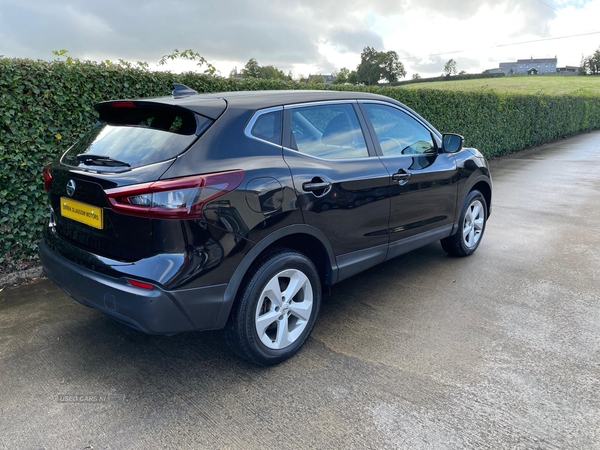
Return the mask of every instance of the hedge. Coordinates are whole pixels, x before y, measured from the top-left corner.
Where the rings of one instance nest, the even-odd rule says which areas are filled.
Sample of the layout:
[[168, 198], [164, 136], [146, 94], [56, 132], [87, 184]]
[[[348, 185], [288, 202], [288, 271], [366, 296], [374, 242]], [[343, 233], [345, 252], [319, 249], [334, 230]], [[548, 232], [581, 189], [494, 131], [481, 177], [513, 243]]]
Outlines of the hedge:
[[505, 77], [505, 73], [501, 72], [499, 73], [493, 73], [471, 74], [444, 75], [436, 77], [424, 78], [420, 78], [401, 81], [395, 82], [391, 84], [394, 86], [400, 86], [408, 84], [422, 83], [444, 81], [448, 81], [448, 82], [460, 80], [485, 79], [496, 78], [500, 78]]
[[0, 264], [21, 259], [36, 258], [40, 232], [48, 218], [48, 206], [42, 180], [42, 167], [64, 151], [96, 121], [95, 103], [106, 99], [149, 97], [170, 94], [172, 82], [181, 82], [201, 92], [278, 89], [327, 89], [368, 91], [395, 98], [419, 112], [441, 131], [457, 132], [466, 136], [467, 145], [476, 147], [489, 157], [514, 151], [586, 130], [600, 128], [600, 98], [590, 97], [506, 94], [490, 92], [472, 92], [466, 93], [437, 90], [410, 90], [399, 87], [381, 87], [309, 85], [292, 82], [250, 79], [236, 80], [191, 73], [154, 72], [139, 68], [77, 60], [70, 62], [0, 58], [0, 256]]

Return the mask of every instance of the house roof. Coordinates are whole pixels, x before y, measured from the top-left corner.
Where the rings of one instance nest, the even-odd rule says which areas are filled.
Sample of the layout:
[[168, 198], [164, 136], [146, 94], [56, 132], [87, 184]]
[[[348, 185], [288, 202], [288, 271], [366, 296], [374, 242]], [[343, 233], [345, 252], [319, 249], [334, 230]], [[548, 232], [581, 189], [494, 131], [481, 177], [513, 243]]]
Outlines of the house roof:
[[519, 64], [531, 64], [550, 63], [555, 63], [557, 62], [557, 58], [539, 58], [533, 59], [535, 58], [531, 58], [529, 59], [521, 59], [517, 60], [518, 65]]

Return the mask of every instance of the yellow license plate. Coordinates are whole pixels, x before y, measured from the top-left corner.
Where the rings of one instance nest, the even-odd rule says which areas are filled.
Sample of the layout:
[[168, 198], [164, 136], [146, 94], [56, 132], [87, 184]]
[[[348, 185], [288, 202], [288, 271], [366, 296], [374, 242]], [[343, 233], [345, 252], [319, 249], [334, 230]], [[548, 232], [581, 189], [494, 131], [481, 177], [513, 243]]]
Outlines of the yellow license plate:
[[75, 201], [64, 197], [61, 197], [60, 201], [61, 205], [60, 211], [62, 216], [78, 222], [82, 223], [98, 229], [103, 229], [103, 212], [102, 208]]

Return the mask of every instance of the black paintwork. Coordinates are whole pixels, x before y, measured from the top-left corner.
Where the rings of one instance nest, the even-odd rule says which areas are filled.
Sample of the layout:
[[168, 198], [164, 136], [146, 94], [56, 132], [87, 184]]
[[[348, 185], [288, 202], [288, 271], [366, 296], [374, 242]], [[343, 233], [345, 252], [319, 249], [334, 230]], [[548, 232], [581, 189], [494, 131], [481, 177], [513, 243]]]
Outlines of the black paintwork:
[[[360, 113], [360, 102], [355, 105], [371, 157], [351, 160], [328, 160], [312, 157], [290, 149], [288, 110], [284, 110], [282, 144], [277, 145], [247, 136], [244, 131], [254, 114], [261, 109], [309, 102], [350, 100], [386, 102], [412, 115], [428, 128], [441, 149], [441, 134], [414, 112], [392, 99], [367, 93], [316, 91], [274, 91], [193, 95], [179, 99], [167, 98], [151, 99], [152, 105], [186, 108], [216, 120], [188, 150], [174, 159], [132, 170], [96, 173], [62, 165], [58, 159], [51, 166], [52, 182], [50, 201], [54, 211], [59, 211], [60, 197], [66, 196], [66, 182], [74, 179], [78, 186], [72, 199], [104, 208], [105, 229], [97, 230], [55, 214], [55, 225], [46, 228], [41, 253], [46, 272], [75, 298], [125, 322], [125, 308], [137, 327], [149, 332], [173, 332], [188, 329], [210, 329], [224, 326], [240, 286], [257, 258], [266, 251], [279, 245], [291, 247], [311, 255], [326, 284], [332, 284], [385, 260], [456, 232], [458, 217], [466, 196], [474, 186], [484, 191], [491, 211], [491, 180], [486, 160], [475, 150], [466, 148], [454, 153], [381, 157], [381, 151], [366, 115]], [[205, 205], [202, 220], [163, 220], [135, 217], [113, 212], [103, 190], [164, 179], [226, 171], [244, 169], [244, 179], [238, 188]], [[153, 284], [167, 315], [156, 327], [146, 306], [142, 315], [136, 315], [122, 305], [137, 292], [144, 297], [149, 294], [127, 285], [125, 277]], [[115, 297], [114, 309], [99, 304], [104, 290]], [[107, 112], [111, 101], [96, 106], [102, 115]], [[405, 172], [412, 174], [407, 183], [401, 183]], [[200, 297], [211, 290], [210, 300], [205, 302]], [[93, 284], [80, 282], [94, 274]], [[164, 321], [172, 320], [176, 327], [169, 327]], [[118, 296], [119, 289], [126, 289], [126, 295]], [[136, 100], [135, 105], [142, 105], [145, 100]], [[163, 306], [170, 301], [175, 307]]]
[[455, 159], [453, 154], [440, 153], [426, 156], [405, 156], [383, 157], [382, 160], [389, 172], [393, 174], [402, 171], [411, 173], [410, 179], [402, 186], [397, 182], [391, 183], [391, 205], [389, 227], [391, 242], [405, 238], [453, 223], [454, 221], [457, 193], [458, 172]]

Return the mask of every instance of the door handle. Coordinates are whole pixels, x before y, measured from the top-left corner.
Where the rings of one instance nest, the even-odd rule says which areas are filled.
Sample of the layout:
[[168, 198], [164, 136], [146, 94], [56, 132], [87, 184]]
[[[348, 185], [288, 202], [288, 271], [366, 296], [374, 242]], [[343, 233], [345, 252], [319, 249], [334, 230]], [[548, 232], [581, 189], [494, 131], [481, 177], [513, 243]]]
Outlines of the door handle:
[[408, 182], [412, 175], [413, 174], [409, 172], [404, 170], [405, 169], [400, 169], [398, 172], [392, 175], [392, 179], [393, 181], [397, 181], [400, 186], [404, 185]]
[[312, 192], [315, 191], [324, 190], [328, 189], [331, 185], [331, 183], [326, 181], [314, 182], [310, 182], [304, 183], [302, 186], [303, 190]]

